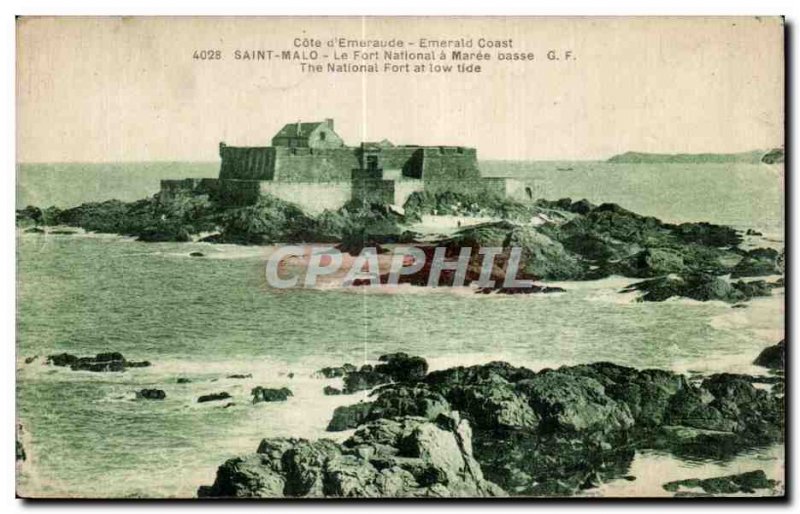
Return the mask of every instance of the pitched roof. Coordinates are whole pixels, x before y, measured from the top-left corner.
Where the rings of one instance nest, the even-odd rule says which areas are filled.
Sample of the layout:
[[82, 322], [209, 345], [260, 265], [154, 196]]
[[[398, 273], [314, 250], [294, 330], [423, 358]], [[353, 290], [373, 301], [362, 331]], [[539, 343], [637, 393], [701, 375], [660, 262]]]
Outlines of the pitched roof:
[[387, 139], [384, 139], [378, 142], [362, 142], [361, 144], [362, 148], [372, 149], [391, 148], [395, 146], [392, 142]]
[[[302, 123], [287, 123], [274, 137], [304, 138], [308, 138], [315, 129], [321, 125], [325, 124], [325, 122], [306, 122]], [[298, 129], [298, 124], [300, 128]]]

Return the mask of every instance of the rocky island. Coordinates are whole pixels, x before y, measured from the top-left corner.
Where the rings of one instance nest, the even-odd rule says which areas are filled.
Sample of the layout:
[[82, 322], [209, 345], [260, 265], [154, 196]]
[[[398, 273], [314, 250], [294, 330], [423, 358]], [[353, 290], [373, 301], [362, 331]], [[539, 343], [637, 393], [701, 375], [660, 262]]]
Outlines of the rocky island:
[[[448, 257], [457, 256], [462, 247], [521, 247], [523, 276], [543, 281], [570, 281], [595, 280], [614, 275], [646, 280], [630, 286], [627, 291], [643, 291], [643, 301], [661, 301], [674, 296], [734, 303], [769, 294], [783, 283], [743, 278], [783, 275], [784, 251], [766, 247], [743, 248], [745, 240], [758, 242], [758, 238], [729, 227], [702, 222], [673, 224], [629, 211], [616, 204], [594, 204], [570, 199], [523, 201], [464, 193], [412, 193], [401, 210], [385, 204], [352, 201], [337, 210], [326, 210], [316, 216], [305, 213], [300, 207], [266, 194], [254, 204], [245, 206], [228, 205], [210, 195], [190, 193], [163, 198], [160, 194], [132, 203], [114, 201], [85, 204], [69, 209], [27, 207], [17, 211], [17, 224], [42, 236], [53, 226], [79, 227], [88, 231], [129, 235], [143, 241], [198, 241], [245, 244], [328, 243], [356, 255], [363, 247], [402, 243], [430, 249], [440, 245], [449, 248]], [[451, 235], [441, 236], [415, 233], [410, 227], [423, 216], [436, 214], [486, 218], [496, 220], [461, 228]], [[424, 272], [404, 278], [408, 283], [424, 285]], [[481, 257], [475, 253], [469, 278], [480, 271]], [[497, 269], [493, 274], [502, 278], [503, 270]]]

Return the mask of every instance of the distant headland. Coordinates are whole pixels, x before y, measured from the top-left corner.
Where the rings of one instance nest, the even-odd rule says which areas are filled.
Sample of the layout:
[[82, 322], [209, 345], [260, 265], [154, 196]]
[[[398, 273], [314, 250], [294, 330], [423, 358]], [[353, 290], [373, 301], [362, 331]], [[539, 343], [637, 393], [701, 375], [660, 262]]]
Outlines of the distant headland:
[[682, 163], [691, 164], [714, 163], [741, 163], [756, 164], [760, 163], [771, 164], [782, 163], [784, 159], [784, 151], [781, 147], [768, 150], [755, 150], [747, 152], [733, 153], [667, 154], [638, 152], [627, 152], [610, 157], [606, 162], [615, 163]]

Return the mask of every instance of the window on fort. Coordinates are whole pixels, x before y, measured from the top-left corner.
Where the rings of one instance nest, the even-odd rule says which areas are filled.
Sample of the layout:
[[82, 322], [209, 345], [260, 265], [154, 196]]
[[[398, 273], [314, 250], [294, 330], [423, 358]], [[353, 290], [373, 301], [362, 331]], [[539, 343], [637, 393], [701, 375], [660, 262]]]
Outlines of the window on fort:
[[373, 155], [369, 155], [371, 156], [367, 156], [367, 168], [370, 170], [377, 170], [378, 166], [378, 157]]
[[325, 141], [326, 139], [326, 133], [324, 132], [320, 132], [319, 136], [319, 140], [321, 141]]

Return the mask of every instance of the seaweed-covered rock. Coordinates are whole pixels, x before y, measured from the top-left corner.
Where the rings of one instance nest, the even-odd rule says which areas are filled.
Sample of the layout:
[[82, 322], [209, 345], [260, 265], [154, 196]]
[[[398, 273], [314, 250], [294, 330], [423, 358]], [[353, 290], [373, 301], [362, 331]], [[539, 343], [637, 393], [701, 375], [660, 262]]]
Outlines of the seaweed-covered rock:
[[595, 487], [606, 481], [628, 475], [636, 450], [621, 437], [610, 439], [571, 436], [527, 430], [500, 431], [494, 430], [476, 430], [473, 440], [475, 457], [481, 465], [486, 478], [497, 484], [510, 494], [526, 496], [571, 496], [584, 489]]
[[351, 368], [325, 368], [317, 373], [323, 374], [327, 373], [331, 376], [341, 376], [339, 369], [344, 373], [343, 382], [343, 393], [349, 394], [359, 391], [371, 389], [377, 386], [387, 384], [391, 382], [404, 382], [420, 380], [426, 375], [428, 368], [427, 361], [421, 357], [409, 355], [403, 352], [381, 355], [378, 364], [374, 366], [368, 364], [363, 366], [356, 371]]
[[325, 386], [323, 389], [323, 394], [328, 396], [335, 395], [340, 395], [342, 394], [342, 390], [338, 388], [331, 386]]
[[158, 221], [139, 230], [137, 236], [137, 240], [145, 242], [187, 242], [191, 241], [191, 237], [189, 229], [178, 222], [170, 222], [158, 220]]
[[719, 410], [725, 418], [735, 423], [733, 431], [746, 440], [765, 443], [783, 440], [785, 412], [783, 398], [770, 394], [765, 390], [754, 387], [751, 377], [744, 375], [721, 373], [709, 376], [703, 381], [701, 386], [710, 392], [715, 397], [711, 404]]
[[515, 389], [514, 384], [497, 375], [493, 375], [487, 380], [473, 384], [454, 387], [449, 390], [448, 396], [454, 407], [460, 410], [478, 429], [525, 429], [536, 428], [540, 420], [539, 416], [530, 405], [527, 398]]
[[707, 389], [695, 387], [685, 387], [671, 398], [666, 417], [667, 424], [721, 432], [733, 432], [737, 426], [736, 421], [725, 416], [714, 402], [714, 397]]
[[736, 266], [731, 270], [731, 277], [735, 278], [742, 277], [749, 277], [773, 275], [777, 275], [783, 272], [778, 265], [778, 261], [781, 253], [774, 249], [768, 248], [757, 248], [747, 252]]
[[257, 386], [250, 391], [253, 398], [253, 403], [268, 402], [285, 401], [290, 397], [294, 395], [291, 390], [285, 387], [277, 389], [278, 388], [268, 388]]
[[608, 432], [624, 430], [633, 426], [634, 420], [626, 404], [617, 402], [606, 395], [602, 384], [590, 377], [572, 375], [558, 371], [538, 373], [536, 377], [518, 382], [515, 387], [527, 398], [529, 403], [541, 420], [540, 424], [548, 431], [554, 431], [571, 433], [590, 432]]
[[423, 379], [428, 370], [428, 365], [426, 360], [417, 356], [411, 356], [403, 352], [396, 352], [398, 353], [386, 354], [379, 357], [380, 364], [375, 367], [374, 371], [389, 376], [395, 381], [401, 382], [417, 380]]
[[373, 403], [369, 415], [370, 419], [401, 417], [404, 416], [415, 416], [433, 420], [440, 415], [449, 413], [451, 409], [449, 402], [439, 393], [431, 390], [424, 385], [397, 385], [387, 386], [376, 392], [378, 396]]
[[218, 401], [228, 399], [232, 397], [229, 393], [225, 392], [221, 392], [219, 393], [215, 393], [199, 396], [197, 402], [202, 403], [214, 401]]
[[131, 368], [147, 367], [151, 365], [149, 361], [127, 361], [122, 354], [118, 352], [105, 352], [99, 353], [93, 357], [80, 357], [67, 353], [56, 354], [48, 356], [47, 360], [48, 364], [61, 367], [68, 367], [74, 371], [111, 372], [121, 372]]
[[529, 287], [486, 287], [477, 289], [476, 293], [481, 294], [519, 295], [536, 294], [562, 293], [567, 291], [564, 288], [552, 286], [540, 286], [535, 284]]
[[337, 407], [334, 411], [332, 418], [327, 427], [326, 430], [331, 432], [347, 430], [355, 428], [374, 418], [370, 417], [373, 406], [373, 402], [361, 402], [355, 404]]
[[[671, 235], [669, 227], [656, 218], [639, 215], [612, 203], [606, 203], [596, 207], [584, 216], [580, 216], [561, 226], [558, 231], [559, 239], [564, 241], [568, 248], [591, 259], [621, 257], [635, 253], [631, 251], [636, 244], [640, 247], [659, 246]], [[580, 238], [595, 241], [594, 245], [588, 247], [580, 244]]]
[[748, 299], [756, 297], [771, 296], [773, 287], [764, 280], [759, 280], [747, 281], [739, 280], [731, 284], [733, 288], [740, 292]]
[[632, 256], [621, 260], [609, 267], [612, 273], [629, 277], [644, 278], [684, 272], [686, 268], [683, 255], [680, 251], [669, 248], [649, 248], [637, 253]]
[[453, 387], [457, 387], [467, 384], [474, 384], [500, 377], [510, 382], [516, 382], [536, 376], [536, 372], [524, 367], [518, 367], [503, 361], [493, 361], [485, 364], [466, 367], [460, 366], [431, 372], [423, 381], [436, 389], [446, 391]]
[[695, 222], [691, 223], [684, 223], [676, 226], [668, 225], [682, 242], [698, 244], [713, 247], [722, 247], [737, 246], [742, 242], [742, 238], [736, 230], [730, 227], [721, 225], [717, 225], [705, 222]]
[[625, 288], [622, 292], [640, 291], [644, 293], [638, 300], [643, 301], [663, 301], [669, 298], [679, 296], [701, 301], [717, 300], [732, 303], [743, 301], [752, 297], [771, 294], [771, 289], [767, 287], [762, 287], [758, 284], [739, 282], [732, 284], [722, 278], [704, 273], [693, 273], [682, 275], [670, 275], [635, 283]]
[[331, 378], [342, 377], [349, 373], [356, 371], [357, 369], [354, 365], [347, 363], [343, 364], [345, 365], [334, 367], [325, 367], [315, 372], [313, 376], [318, 377]]
[[476, 428], [483, 429], [529, 428], [537, 426], [539, 418], [528, 403], [528, 399], [516, 389], [516, 383], [535, 377], [536, 373], [526, 368], [516, 367], [504, 362], [491, 362], [487, 364], [468, 367], [459, 367], [433, 372], [426, 377], [425, 381], [430, 388], [441, 393], [453, 406], [464, 414]]
[[155, 400], [162, 400], [166, 398], [166, 394], [165, 391], [158, 389], [142, 389], [136, 393], [136, 397], [140, 399]]
[[753, 364], [771, 369], [784, 369], [785, 363], [785, 341], [781, 340], [778, 344], [766, 348], [758, 355]]
[[566, 373], [587, 376], [597, 380], [604, 388], [604, 393], [616, 401], [627, 405], [636, 422], [637, 426], [644, 427], [652, 427], [661, 425], [671, 400], [675, 394], [689, 386], [683, 376], [665, 370], [651, 369], [639, 370], [606, 362], [601, 362], [564, 368], [558, 370]]
[[360, 391], [372, 389], [377, 386], [391, 382], [391, 377], [385, 374], [374, 371], [371, 366], [363, 366], [357, 371], [351, 372], [345, 375], [343, 382], [344, 386], [343, 391], [345, 394], [349, 394]]
[[756, 470], [739, 474], [703, 479], [696, 478], [674, 481], [663, 484], [664, 489], [671, 492], [679, 492], [682, 488], [693, 489], [701, 489], [707, 493], [716, 494], [753, 493], [758, 489], [771, 489], [778, 485], [776, 481], [767, 478], [766, 474], [761, 470]]

